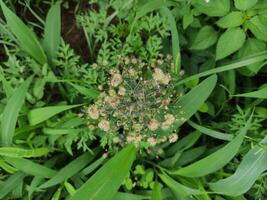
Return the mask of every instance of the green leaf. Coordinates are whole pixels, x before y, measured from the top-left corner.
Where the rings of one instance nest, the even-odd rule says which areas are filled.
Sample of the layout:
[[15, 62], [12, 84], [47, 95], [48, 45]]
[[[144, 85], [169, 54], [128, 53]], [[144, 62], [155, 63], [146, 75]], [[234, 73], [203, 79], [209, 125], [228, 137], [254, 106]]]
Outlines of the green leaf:
[[164, 199], [162, 198], [161, 187], [162, 187], [160, 183], [156, 182], [155, 182], [153, 187], [151, 200], [160, 200]]
[[203, 27], [199, 30], [199, 31], [197, 35], [192, 44], [191, 49], [197, 50], [201, 50], [209, 48], [211, 46], [216, 43], [217, 39], [217, 34], [213, 27], [208, 25]]
[[263, 88], [256, 91], [246, 93], [233, 95], [231, 96], [239, 97], [243, 97], [254, 98], [267, 99], [267, 88], [266, 86], [264, 87]]
[[8, 101], [7, 104], [4, 109], [3, 114], [2, 112], [1, 127], [0, 142], [2, 146], [9, 146], [11, 145], [15, 129], [18, 116], [21, 109], [24, 103], [27, 92], [27, 91], [32, 80], [32, 77], [30, 77], [15, 90], [13, 94]]
[[29, 111], [28, 115], [28, 119], [31, 126], [33, 126], [40, 123], [45, 121], [50, 118], [64, 111], [81, 106], [82, 105], [65, 105], [61, 106], [51, 106], [40, 108], [34, 109], [30, 111]]
[[45, 54], [34, 32], [25, 25], [8, 7], [4, 4], [2, 0], [0, 1], [3, 12], [7, 22], [8, 26], [15, 36], [20, 47], [27, 53], [31, 56], [38, 62], [42, 65], [46, 63], [47, 59]]
[[1, 186], [0, 189], [0, 199], [3, 199], [7, 194], [11, 192], [17, 187], [17, 183], [23, 180], [25, 176], [26, 175], [20, 172], [18, 172], [10, 176], [9, 177], [5, 182], [0, 185]]
[[233, 139], [233, 135], [231, 134], [227, 134], [216, 131], [202, 126], [195, 123], [191, 121], [188, 121], [189, 125], [191, 126], [200, 132], [207, 135], [217, 139], [231, 141]]
[[266, 42], [267, 42], [267, 36], [266, 38], [267, 32], [267, 26], [261, 22], [260, 18], [258, 17], [260, 16], [256, 16], [252, 18], [247, 22], [247, 25], [250, 31], [254, 34], [257, 39], [262, 40]]
[[201, 135], [201, 133], [197, 131], [196, 131], [187, 135], [181, 139], [180, 139], [173, 145], [166, 150], [166, 154], [168, 155], [172, 155], [179, 151], [183, 151], [191, 147], [197, 142]]
[[48, 58], [51, 63], [53, 59], [56, 58], [57, 51], [60, 44], [61, 38], [60, 34], [61, 32], [61, 15], [60, 4], [58, 1], [56, 4], [51, 7], [47, 15], [47, 16], [44, 29], [44, 38], [43, 45], [48, 57]]
[[0, 155], [2, 156], [13, 157], [20, 158], [24, 157], [25, 158], [38, 157], [47, 155], [49, 153], [49, 149], [47, 148], [42, 148], [30, 149], [26, 149], [15, 147], [1, 147], [0, 150]]
[[172, 51], [174, 66], [175, 66], [174, 71], [175, 73], [179, 73], [181, 66], [181, 62], [180, 47], [179, 36], [177, 28], [175, 19], [170, 10], [166, 7], [165, 6], [162, 10], [164, 15], [167, 16], [168, 21], [170, 25], [171, 34], [172, 38]]
[[247, 10], [252, 7], [256, 4], [257, 4], [258, 0], [234, 0], [235, 7], [240, 10]]
[[210, 0], [207, 4], [206, 0], [194, 0], [193, 2], [193, 6], [199, 11], [209, 16], [223, 16], [227, 14], [229, 12], [230, 8], [230, 0]]
[[222, 66], [196, 74], [186, 78], [180, 81], [176, 84], [177, 86], [185, 83], [189, 81], [194, 80], [198, 78], [208, 76], [214, 74], [223, 72], [231, 70], [238, 69], [245, 66], [259, 62], [267, 59], [267, 51], [263, 51], [263, 52], [258, 53], [238, 61]]
[[234, 11], [230, 13], [223, 17], [219, 20], [218, 20], [216, 24], [220, 27], [223, 28], [230, 28], [239, 26], [243, 24], [244, 20], [242, 12]]
[[87, 88], [70, 82], [68, 83], [80, 93], [84, 95], [93, 99], [96, 99], [99, 95], [99, 91], [98, 91], [95, 89], [91, 88]]
[[203, 192], [199, 190], [195, 189], [193, 189], [182, 184], [176, 181], [169, 176], [165, 174], [160, 174], [159, 176], [162, 181], [171, 189], [176, 193], [182, 197], [187, 197], [193, 195], [199, 195], [203, 194]]
[[[246, 36], [244, 32], [241, 28], [230, 28], [221, 35], [218, 41], [216, 49], [216, 60], [219, 60], [228, 56], [235, 52], [241, 48], [245, 41]], [[236, 42], [233, 42], [234, 41]]]
[[19, 170], [25, 173], [30, 175], [37, 176], [45, 178], [49, 178], [53, 177], [56, 173], [56, 171], [44, 166], [31, 161], [26, 159], [20, 158], [5, 157], [4, 159], [10, 164], [12, 165]]
[[249, 120], [243, 128], [241, 129], [239, 134], [233, 140], [223, 147], [210, 155], [190, 165], [171, 172], [171, 174], [175, 175], [179, 175], [187, 177], [200, 177], [214, 172], [226, 165], [238, 152], [244, 138], [250, 126], [252, 115], [251, 116]]
[[181, 125], [193, 115], [194, 115], [207, 99], [211, 93], [215, 86], [217, 81], [217, 76], [213, 75], [203, 81], [198, 85], [191, 90], [186, 94], [179, 99], [177, 103], [171, 108], [172, 112], [177, 116], [177, 119], [181, 119], [174, 125], [177, 127], [181, 126]]
[[98, 200], [113, 200], [115, 195], [116, 195], [117, 191], [125, 178], [129, 172], [130, 169], [135, 158], [135, 153], [136, 151], [134, 145], [129, 145], [118, 153], [101, 168], [84, 184], [77, 191], [70, 199], [71, 200], [91, 199]]
[[[209, 185], [212, 190], [217, 193], [233, 196], [236, 196], [241, 195], [247, 192], [253, 185], [257, 179], [263, 172], [267, 170], [267, 151], [263, 150], [260, 146], [256, 146], [252, 149], [245, 155], [237, 169], [233, 175], [225, 179], [219, 180], [220, 181], [214, 183], [210, 183]], [[261, 144], [266, 144], [267, 142], [267, 135], [261, 142]]]
[[[250, 39], [247, 39], [243, 47], [239, 50], [238, 55], [239, 59], [240, 58], [256, 53], [263, 51], [266, 49], [266, 45], [265, 42], [252, 38], [248, 38]], [[238, 70], [244, 75], [249, 76], [257, 74], [257, 73], [263, 66], [263, 61], [260, 62], [252, 64]]]
[[114, 200], [145, 200], [150, 198], [148, 196], [140, 195], [135, 194], [127, 193], [118, 192], [115, 196]]
[[46, 182], [39, 187], [41, 188], [47, 188], [61, 183], [70, 178], [76, 174], [81, 170], [88, 164], [92, 161], [94, 157], [91, 153], [92, 152], [89, 152], [85, 153], [80, 156], [72, 161], [64, 167], [56, 174], [50, 179]]

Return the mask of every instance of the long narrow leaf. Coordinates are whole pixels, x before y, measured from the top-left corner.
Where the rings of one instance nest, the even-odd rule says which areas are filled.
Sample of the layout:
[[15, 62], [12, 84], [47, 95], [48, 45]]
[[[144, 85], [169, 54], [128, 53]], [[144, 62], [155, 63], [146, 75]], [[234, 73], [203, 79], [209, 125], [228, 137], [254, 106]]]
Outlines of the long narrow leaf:
[[27, 91], [32, 80], [32, 77], [30, 77], [16, 89], [14, 93], [10, 98], [3, 112], [1, 122], [1, 127], [0, 142], [2, 146], [9, 146], [12, 142], [12, 140], [14, 133], [19, 112], [24, 103], [27, 92]]
[[32, 161], [26, 159], [20, 158], [5, 157], [4, 159], [10, 164], [12, 165], [19, 170], [25, 173], [30, 175], [37, 176], [45, 178], [49, 178], [53, 177], [56, 173], [56, 171], [42, 165], [36, 163]]
[[125, 178], [130, 169], [135, 158], [135, 146], [129, 145], [118, 153], [117, 155], [110, 160], [91, 177], [71, 198], [71, 200], [91, 199], [98, 200], [113, 200], [115, 195], [116, 195], [117, 191]]
[[172, 41], [172, 51], [174, 67], [174, 71], [175, 73], [179, 73], [181, 66], [181, 59], [180, 48], [179, 35], [178, 33], [175, 19], [171, 12], [169, 8], [165, 7], [162, 10], [164, 15], [166, 16], [169, 22], [171, 31]]
[[233, 139], [233, 135], [229, 134], [222, 133], [205, 127], [199, 125], [191, 121], [188, 121], [189, 124], [194, 128], [202, 133], [212, 137], [215, 138], [222, 140], [231, 141]]
[[47, 188], [63, 182], [77, 173], [82, 169], [89, 163], [93, 160], [94, 156], [89, 152], [87, 152], [77, 158], [64, 167], [56, 174], [49, 180], [40, 186], [40, 188]]
[[231, 96], [238, 97], [243, 97], [254, 98], [267, 99], [267, 87], [265, 87], [256, 91], [246, 93], [233, 95]]
[[25, 157], [24, 158], [38, 157], [47, 155], [49, 153], [49, 149], [47, 148], [28, 149], [26, 149], [15, 147], [1, 147], [0, 150], [0, 155], [3, 156], [10, 157], [21, 158]]
[[24, 179], [25, 176], [26, 175], [20, 172], [17, 172], [17, 173], [10, 176], [4, 183], [0, 185], [1, 186], [0, 189], [0, 199], [2, 199], [9, 193], [15, 189], [17, 185], [17, 183]]
[[47, 120], [48, 119], [64, 111], [81, 106], [79, 105], [66, 105], [62, 106], [51, 106], [40, 108], [35, 109], [31, 110], [28, 114], [28, 118], [31, 126], [35, 125]]
[[24, 51], [28, 53], [31, 56], [38, 62], [43, 65], [47, 62], [47, 59], [45, 54], [34, 32], [25, 25], [20, 18], [15, 15], [4, 3], [2, 0], [0, 2], [0, 3], [5, 17], [8, 25], [11, 30], [17, 39], [18, 43]]
[[252, 115], [246, 124], [240, 131], [239, 135], [237, 136], [230, 142], [222, 148], [218, 150], [214, 153], [190, 165], [171, 172], [171, 174], [175, 175], [179, 175], [187, 177], [200, 177], [211, 173], [216, 171], [226, 165], [237, 153], [248, 130], [250, 126]]
[[230, 64], [214, 68], [214, 69], [209, 70], [193, 75], [182, 80], [177, 83], [177, 85], [180, 85], [186, 83], [186, 82], [194, 80], [198, 78], [208, 76], [214, 74], [223, 72], [236, 69], [247, 66], [252, 64], [257, 63], [261, 61], [267, 60], [267, 51], [263, 51], [263, 52], [255, 54], [255, 55], [245, 58], [239, 61], [234, 62]]
[[214, 75], [209, 77], [203, 81], [182, 97], [180, 98], [178, 102], [173, 105], [172, 109], [173, 115], [174, 113], [179, 120], [176, 125], [178, 127], [180, 126], [193, 115], [194, 115], [207, 99], [211, 93], [215, 86], [217, 81], [217, 77], [218, 76]]
[[[260, 175], [266, 170], [267, 170], [267, 151], [263, 150], [260, 146], [256, 146], [245, 155], [241, 163], [238, 167], [235, 173], [231, 176], [225, 179], [219, 180], [218, 182], [212, 183], [209, 184], [210, 187], [214, 192], [226, 195], [235, 196], [241, 195], [248, 191], [252, 186]], [[267, 136], [266, 136], [261, 143], [266, 145], [267, 141]]]
[[51, 7], [47, 15], [46, 22], [45, 21], [44, 38], [43, 45], [48, 57], [49, 61], [52, 62], [52, 61], [56, 56], [58, 48], [60, 44], [61, 36], [60, 37], [61, 27], [61, 21], [60, 17], [61, 15], [60, 4], [59, 2], [57, 3]]

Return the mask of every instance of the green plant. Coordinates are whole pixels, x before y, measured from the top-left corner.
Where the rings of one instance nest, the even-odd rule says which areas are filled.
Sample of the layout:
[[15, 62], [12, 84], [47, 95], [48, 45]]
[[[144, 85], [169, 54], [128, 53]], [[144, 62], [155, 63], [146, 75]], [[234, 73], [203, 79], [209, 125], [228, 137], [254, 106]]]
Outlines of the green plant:
[[[194, 0], [190, 1], [162, 0], [143, 1], [101, 0], [99, 1], [13, 1], [0, 1], [4, 19], [0, 19], [0, 119], [0, 199], [52, 199], [141, 200], [145, 199], [158, 200], [236, 200], [265, 199], [267, 194], [266, 178], [267, 148], [265, 125], [267, 117], [266, 103], [267, 95], [265, 82], [267, 53], [266, 48], [266, 20], [267, 0]], [[89, 51], [82, 52], [89, 58], [89, 63], [84, 63], [76, 50], [85, 40]], [[65, 31], [66, 21], [76, 19], [71, 29], [61, 35], [61, 26]], [[69, 35], [75, 39], [75, 44], [69, 39]], [[16, 10], [20, 17], [15, 14]]]

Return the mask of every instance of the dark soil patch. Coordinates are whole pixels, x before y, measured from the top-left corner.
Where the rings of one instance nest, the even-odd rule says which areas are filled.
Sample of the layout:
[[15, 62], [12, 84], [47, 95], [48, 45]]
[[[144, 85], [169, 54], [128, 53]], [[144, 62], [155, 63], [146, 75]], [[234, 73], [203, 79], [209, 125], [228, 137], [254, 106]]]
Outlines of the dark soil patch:
[[[76, 25], [75, 12], [74, 8], [77, 6], [78, 2], [74, 0], [69, 2], [69, 7], [73, 9], [68, 9], [62, 8], [62, 14], [61, 18], [62, 22], [62, 38], [63, 36], [65, 42], [69, 44], [74, 49], [77, 54], [81, 56], [81, 57], [84, 62], [89, 62], [89, 52], [86, 39], [83, 30]], [[79, 10], [84, 10], [88, 9], [88, 3], [83, 0], [79, 2]]]

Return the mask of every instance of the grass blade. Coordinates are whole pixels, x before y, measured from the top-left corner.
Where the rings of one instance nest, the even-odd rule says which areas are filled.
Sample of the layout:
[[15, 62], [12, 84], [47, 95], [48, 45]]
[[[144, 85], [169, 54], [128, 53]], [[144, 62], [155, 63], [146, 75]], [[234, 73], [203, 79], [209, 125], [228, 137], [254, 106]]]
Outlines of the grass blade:
[[37, 176], [45, 178], [49, 178], [53, 177], [56, 173], [56, 171], [42, 165], [41, 165], [29, 160], [21, 158], [17, 158], [5, 157], [4, 159], [10, 164], [12, 165], [19, 170], [25, 173], [30, 175]]
[[173, 114], [177, 116], [177, 119], [181, 119], [175, 124], [176, 128], [180, 126], [193, 115], [197, 112], [197, 111], [203, 104], [209, 96], [214, 88], [216, 84], [217, 80], [217, 76], [213, 75], [203, 81], [189, 92], [179, 99], [179, 101], [173, 106], [172, 110]]
[[50, 118], [64, 111], [81, 106], [82, 105], [65, 105], [63, 106], [51, 106], [40, 108], [35, 109], [31, 110], [28, 114], [28, 119], [31, 126], [33, 126], [40, 123], [45, 121]]
[[40, 186], [40, 188], [47, 188], [58, 184], [63, 182], [71, 177], [77, 173], [82, 169], [89, 163], [93, 160], [94, 156], [90, 153], [92, 152], [87, 152], [77, 158], [68, 164], [64, 167], [56, 174], [49, 180]]
[[1, 147], [0, 150], [0, 155], [2, 156], [11, 157], [20, 158], [24, 157], [25, 158], [38, 157], [47, 155], [49, 153], [49, 149], [47, 148], [28, 149], [19, 148], [15, 147]]
[[177, 83], [177, 85], [180, 85], [186, 83], [186, 82], [194, 80], [198, 78], [208, 76], [214, 74], [223, 72], [236, 69], [247, 66], [252, 64], [257, 63], [261, 61], [267, 60], [267, 51], [264, 51], [262, 52], [249, 57], [243, 59], [230, 64], [214, 68], [214, 69], [209, 70], [193, 75], [182, 80]]
[[20, 47], [27, 53], [31, 56], [38, 62], [42, 65], [46, 63], [47, 59], [45, 54], [34, 32], [25, 25], [20, 18], [15, 15], [4, 3], [2, 0], [0, 2], [0, 3], [5, 17], [8, 25], [11, 30], [15, 36]]
[[157, 182], [156, 181], [153, 187], [151, 200], [162, 200], [163, 199], [162, 196], [161, 189], [161, 185]]
[[10, 146], [12, 142], [12, 140], [14, 133], [19, 112], [24, 103], [27, 92], [27, 91], [32, 80], [32, 77], [30, 77], [15, 90], [13, 95], [12, 95], [8, 101], [7, 105], [6, 105], [2, 114], [1, 125], [1, 129], [0, 142], [2, 146]]
[[162, 181], [171, 189], [176, 193], [182, 197], [187, 197], [191, 195], [198, 195], [203, 194], [203, 192], [196, 189], [193, 189], [186, 186], [176, 181], [167, 175], [165, 174], [160, 174], [159, 176]]
[[246, 93], [233, 95], [231, 96], [235, 97], [243, 97], [254, 98], [267, 99], [267, 87], [265, 87], [256, 91]]
[[52, 62], [52, 61], [56, 56], [58, 48], [60, 44], [61, 36], [60, 37], [61, 31], [61, 15], [60, 4], [58, 1], [56, 4], [51, 7], [47, 15], [44, 31], [44, 38], [43, 45], [48, 57], [49, 61]]
[[170, 26], [172, 38], [172, 52], [173, 56], [174, 70], [175, 73], [179, 73], [181, 67], [181, 63], [180, 46], [179, 37], [177, 29], [176, 22], [169, 8], [166, 7], [162, 9], [163, 13], [168, 19]]
[[222, 140], [231, 141], [233, 139], [233, 135], [231, 134], [227, 134], [216, 131], [199, 125], [191, 121], [188, 121], [189, 125], [191, 126], [200, 132], [204, 134], [212, 137], [218, 139]]
[[226, 165], [237, 153], [248, 130], [250, 126], [252, 115], [248, 121], [245, 126], [241, 129], [239, 135], [237, 136], [230, 142], [222, 148], [218, 150], [214, 153], [190, 165], [172, 172], [170, 173], [174, 175], [179, 175], [187, 177], [200, 177], [211, 173], [216, 171]]
[[23, 180], [25, 176], [26, 175], [20, 172], [18, 172], [12, 175], [2, 184], [1, 183], [0, 192], [0, 199], [3, 199], [7, 194], [11, 192], [17, 187], [17, 183]]
[[87, 199], [102, 200], [113, 200], [115, 195], [116, 195], [117, 191], [125, 178], [129, 172], [130, 169], [135, 158], [135, 148], [132, 144], [122, 150], [110, 160], [101, 168], [80, 188], [77, 191], [70, 199], [73, 200]]
[[[267, 151], [263, 150], [260, 146], [256, 146], [245, 155], [241, 163], [238, 167], [235, 173], [231, 176], [225, 179], [219, 180], [218, 182], [212, 183], [209, 184], [210, 187], [214, 192], [226, 195], [235, 196], [241, 195], [247, 192], [252, 186], [260, 175], [266, 170], [267, 170]], [[267, 136], [266, 136], [261, 143], [266, 145], [267, 141]]]

